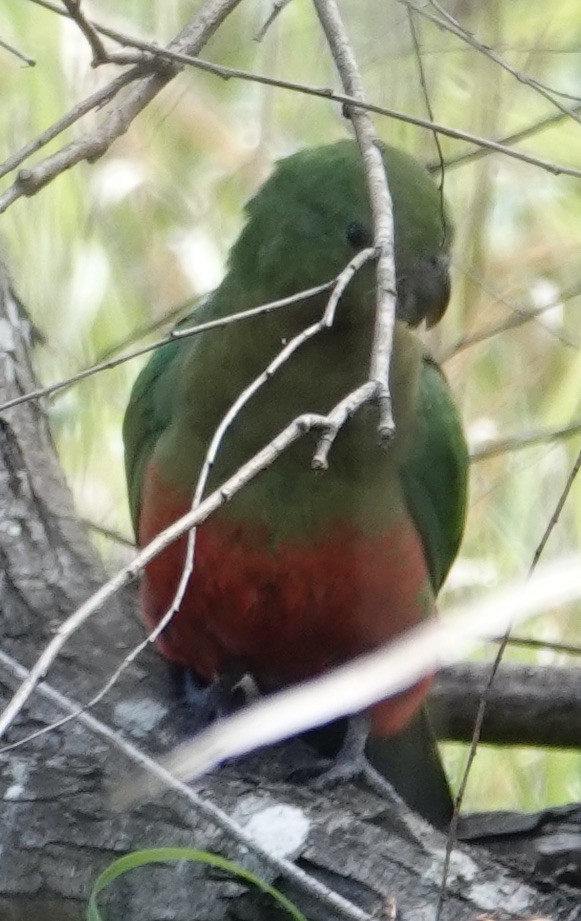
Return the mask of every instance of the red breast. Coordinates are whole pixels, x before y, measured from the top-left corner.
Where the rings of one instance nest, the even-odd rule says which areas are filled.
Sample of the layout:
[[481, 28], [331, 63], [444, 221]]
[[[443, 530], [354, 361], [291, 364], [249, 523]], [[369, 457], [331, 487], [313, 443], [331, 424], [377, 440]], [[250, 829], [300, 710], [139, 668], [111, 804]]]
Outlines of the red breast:
[[[192, 668], [208, 681], [236, 662], [243, 664], [264, 688], [273, 688], [303, 680], [384, 643], [433, 613], [434, 604], [421, 543], [409, 516], [405, 514], [385, 533], [367, 534], [338, 519], [329, 522], [324, 536], [311, 541], [274, 540], [266, 528], [251, 522], [233, 522], [217, 515], [199, 528], [196, 544], [195, 567], [177, 612], [157, 643], [167, 659]], [[153, 628], [171, 605], [183, 568], [186, 539], [181, 537], [148, 565], [141, 585], [141, 605], [146, 624]], [[138, 538], [141, 547], [188, 510], [189, 503], [176, 495], [150, 462], [145, 480]], [[428, 689], [429, 679], [391, 700], [382, 702], [372, 709], [374, 728], [380, 735], [390, 735], [406, 725]]]

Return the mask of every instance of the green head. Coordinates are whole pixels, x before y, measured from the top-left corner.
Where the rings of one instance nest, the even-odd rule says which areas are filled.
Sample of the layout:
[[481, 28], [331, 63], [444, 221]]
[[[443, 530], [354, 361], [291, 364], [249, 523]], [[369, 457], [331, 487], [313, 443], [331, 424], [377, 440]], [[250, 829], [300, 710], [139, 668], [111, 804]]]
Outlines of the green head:
[[[279, 161], [273, 173], [246, 207], [248, 221], [230, 254], [229, 279], [243, 278], [246, 289], [256, 302], [288, 295], [331, 279], [340, 272], [357, 251], [373, 243], [371, 213], [360, 154], [355, 141], [346, 140], [334, 144], [300, 152]], [[425, 169], [410, 156], [394, 148], [382, 145], [382, 153], [393, 203], [395, 242], [395, 258], [398, 294], [397, 315], [412, 326], [416, 326], [424, 319], [429, 327], [440, 319], [447, 305], [450, 291], [448, 268], [452, 228], [440, 193]], [[346, 300], [361, 304], [362, 299], [373, 299], [375, 271], [368, 264], [349, 287]]]

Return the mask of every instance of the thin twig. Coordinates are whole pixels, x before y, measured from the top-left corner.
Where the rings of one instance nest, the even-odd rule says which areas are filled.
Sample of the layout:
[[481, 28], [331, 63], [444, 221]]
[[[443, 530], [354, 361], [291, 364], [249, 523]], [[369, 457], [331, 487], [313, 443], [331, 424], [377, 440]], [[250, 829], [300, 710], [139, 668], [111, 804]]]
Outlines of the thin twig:
[[[568, 118], [568, 114], [558, 112], [538, 120], [520, 130], [502, 138], [498, 138], [496, 142], [504, 147], [508, 147], [534, 136], [539, 133], [558, 124]], [[444, 165], [447, 169], [475, 161], [488, 154], [486, 147], [480, 146], [472, 150], [447, 158]], [[578, 115], [581, 114], [581, 104], [573, 107], [573, 111]], [[427, 167], [431, 172], [437, 167], [437, 163], [428, 163]]]
[[148, 64], [151, 60], [151, 55], [141, 52], [116, 52], [108, 51], [100, 37], [99, 32], [83, 13], [81, 7], [81, 0], [62, 0], [69, 16], [76, 24], [86, 39], [92, 51], [92, 66], [97, 67], [103, 64], [132, 65]]
[[392, 206], [386, 174], [374, 127], [369, 114], [356, 104], [364, 100], [363, 84], [355, 56], [352, 49], [335, 0], [313, 0], [345, 91], [356, 101], [346, 108], [352, 121], [361, 154], [372, 213], [374, 245], [377, 251], [377, 295], [375, 328], [371, 356], [369, 378], [376, 386], [379, 411], [378, 435], [384, 445], [394, 436], [394, 424], [389, 386], [389, 375], [395, 319], [396, 293], [394, 254], [394, 236]]
[[169, 308], [161, 315], [153, 321], [148, 321], [133, 329], [127, 336], [98, 352], [97, 361], [102, 362], [117, 356], [128, 348], [134, 346], [137, 341], [144, 339], [156, 332], [175, 323], [178, 318], [183, 316], [187, 310], [192, 311], [195, 306], [201, 306], [204, 299], [194, 295], [187, 298], [180, 303]]
[[[175, 75], [176, 67], [168, 64], [162, 68], [157, 67], [156, 72], [140, 78], [126, 93], [121, 103], [111, 109], [96, 129], [69, 143], [31, 168], [20, 171], [15, 182], [0, 197], [0, 213], [21, 197], [34, 195], [37, 191], [64, 171], [85, 160], [93, 162], [104, 154], [115, 140], [127, 130], [134, 119]], [[225, 18], [238, 4], [241, 0], [208, 0], [205, 4], [169, 45], [170, 50], [195, 54], [199, 51]]]
[[[473, 33], [465, 29], [445, 10], [434, 0], [429, 0], [430, 4], [440, 12], [441, 18], [436, 16], [423, 7], [418, 6], [413, 0], [396, 0], [401, 4], [411, 9], [440, 28], [448, 31], [505, 70], [521, 83], [527, 86], [546, 99], [563, 114], [577, 121], [581, 120], [574, 108], [569, 108], [554, 97], [553, 93], [558, 92], [547, 87], [527, 74], [511, 66], [504, 58], [488, 45], [479, 41]], [[558, 95], [569, 96], [564, 93]], [[578, 102], [578, 97], [573, 98]]]
[[176, 339], [186, 337], [198, 332], [222, 327], [238, 321], [269, 313], [281, 308], [298, 304], [324, 293], [337, 285], [345, 270], [343, 270], [337, 278], [308, 289], [303, 290], [292, 295], [233, 314], [196, 326], [179, 328], [172, 331], [171, 338]]
[[0, 164], [0, 178], [17, 168], [30, 156], [47, 144], [90, 111], [98, 108], [113, 99], [119, 91], [133, 81], [143, 76], [143, 71], [138, 67], [119, 76], [104, 87], [96, 91], [74, 107], [64, 116]]
[[[547, 650], [574, 656], [581, 656], [581, 645], [576, 645], [554, 641], [537, 639], [524, 637], [516, 637], [511, 635], [508, 640], [508, 645], [541, 650]], [[502, 642], [504, 638], [498, 638], [492, 642]]]
[[569, 425], [552, 429], [541, 429], [523, 433], [502, 439], [490, 440], [475, 448], [470, 449], [470, 462], [476, 462], [498, 456], [502, 454], [520, 450], [531, 446], [568, 438], [581, 434], [581, 419], [577, 419]]
[[[420, 82], [426, 108], [430, 121], [434, 121], [434, 116], [423, 63], [422, 53], [415, 23], [414, 14], [411, 8], [407, 7], [408, 20], [418, 71]], [[433, 131], [434, 142], [437, 150], [440, 176], [440, 183], [439, 185], [441, 197], [442, 217], [442, 227], [446, 226], [444, 211], [444, 190], [445, 168], [444, 157], [438, 133]]]
[[20, 51], [5, 41], [0, 38], [0, 47], [4, 48], [7, 51], [15, 56], [23, 62], [32, 67], [36, 65], [36, 61], [24, 53]]
[[102, 41], [98, 32], [91, 23], [87, 20], [82, 11], [81, 6], [81, 0], [62, 0], [70, 17], [76, 24], [86, 39], [91, 49], [93, 57], [93, 67], [108, 60], [107, 51]]
[[328, 455], [338, 433], [348, 419], [353, 416], [358, 409], [373, 399], [376, 392], [376, 384], [372, 381], [366, 381], [365, 383], [341, 400], [328, 415], [327, 424], [320, 437], [312, 461], [312, 468], [316, 470], [326, 470], [328, 466]]
[[[508, 624], [491, 667], [488, 679], [480, 699], [466, 762], [459, 789], [454, 804], [454, 809], [448, 833], [440, 894], [435, 921], [439, 921], [446, 897], [447, 883], [450, 865], [451, 855], [457, 839], [457, 833], [460, 810], [480, 739], [484, 719], [492, 687], [510, 638], [511, 624]], [[537, 566], [548, 540], [558, 521], [574, 482], [581, 468], [581, 450], [571, 470], [553, 513], [546, 527], [540, 542], [534, 553], [526, 582], [523, 589], [529, 587], [534, 577]]]
[[[443, 18], [432, 17], [432, 21], [441, 28], [447, 29], [447, 23], [451, 27], [450, 31], [462, 40], [470, 45], [480, 53], [491, 60], [522, 83], [537, 91], [556, 107], [566, 116], [571, 116], [572, 112], [554, 99], [554, 95], [560, 96], [578, 102], [580, 96], [573, 95], [565, 91], [561, 91], [542, 82], [509, 64], [497, 51], [478, 39], [473, 32], [466, 29], [436, 0], [428, 0], [431, 6], [439, 12]], [[398, 2], [411, 3], [411, 0], [398, 0]], [[425, 9], [423, 14], [430, 18]], [[574, 119], [578, 120], [576, 115], [572, 115]]]
[[[277, 857], [271, 850], [266, 850], [224, 811], [175, 778], [156, 761], [122, 736], [106, 723], [83, 711], [79, 704], [62, 694], [46, 682], [42, 682], [38, 687], [39, 694], [77, 719], [91, 732], [107, 741], [133, 763], [149, 773], [165, 786], [183, 795], [196, 812], [207, 818], [219, 829], [275, 870], [276, 874], [288, 879], [302, 891], [324, 904], [336, 915], [349, 921], [372, 921], [369, 915], [284, 858]], [[25, 682], [30, 676], [30, 672], [0, 649], [0, 662], [18, 681]]]
[[[442, 364], [454, 357], [462, 351], [473, 346], [481, 343], [509, 330], [516, 328], [534, 320], [540, 329], [552, 336], [556, 335], [555, 331], [543, 323], [538, 319], [546, 312], [557, 307], [578, 296], [581, 292], [581, 286], [577, 283], [550, 302], [532, 310], [519, 307], [498, 296], [494, 291], [487, 291], [495, 300], [511, 311], [511, 315], [501, 322], [496, 324], [484, 327], [474, 333], [461, 337], [438, 356], [438, 362]], [[563, 344], [573, 348], [578, 348], [580, 344], [561, 335], [557, 335], [558, 340]]]
[[290, 0], [274, 0], [271, 12], [270, 13], [263, 25], [255, 36], [255, 41], [259, 43], [263, 40], [267, 32], [281, 12], [289, 5]]
[[118, 531], [86, 518], [75, 519], [81, 522], [85, 527], [98, 534], [116, 543], [131, 549], [135, 550], [135, 541]]
[[550, 518], [544, 533], [534, 553], [530, 569], [531, 575], [535, 569], [544, 550], [550, 536], [559, 519], [572, 487], [581, 467], [581, 451], [580, 451], [572, 467], [564, 487], [557, 503], [554, 511]]
[[99, 362], [55, 383], [15, 397], [0, 405], [0, 413], [26, 402], [52, 394], [97, 373], [115, 368], [119, 365], [157, 349], [176, 339], [189, 337], [209, 330], [216, 329], [284, 307], [292, 305], [323, 293], [334, 285], [336, 281], [331, 281], [310, 289], [306, 289], [294, 295], [204, 323], [181, 329], [173, 330], [168, 336], [131, 351], [125, 355]]

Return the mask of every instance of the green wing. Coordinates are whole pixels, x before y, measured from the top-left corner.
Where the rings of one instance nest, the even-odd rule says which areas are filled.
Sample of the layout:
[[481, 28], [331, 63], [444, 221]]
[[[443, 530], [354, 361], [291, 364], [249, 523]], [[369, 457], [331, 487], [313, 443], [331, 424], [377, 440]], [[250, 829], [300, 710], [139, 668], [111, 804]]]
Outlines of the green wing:
[[123, 423], [123, 437], [125, 448], [125, 465], [130, 508], [134, 529], [137, 530], [141, 499], [141, 490], [145, 469], [161, 433], [170, 423], [172, 415], [173, 401], [172, 397], [175, 359], [179, 353], [181, 342], [177, 340], [156, 350], [138, 376], [133, 387]]
[[468, 451], [460, 419], [446, 379], [436, 363], [425, 357], [420, 377], [419, 420], [411, 448], [401, 469], [401, 473], [406, 501], [422, 539], [432, 583], [436, 593], [440, 589], [457, 554], [463, 532], [465, 519], [468, 470]]
[[[173, 421], [180, 392], [179, 385], [180, 364], [178, 358], [192, 348], [197, 349], [197, 342], [203, 337], [187, 337], [170, 342], [156, 350], [138, 376], [132, 390], [123, 423], [123, 437], [125, 449], [125, 464], [131, 517], [136, 531], [140, 512], [143, 476], [148, 462], [162, 433]], [[201, 299], [192, 312], [177, 323], [175, 329], [196, 325], [216, 318], [216, 300], [213, 293]]]

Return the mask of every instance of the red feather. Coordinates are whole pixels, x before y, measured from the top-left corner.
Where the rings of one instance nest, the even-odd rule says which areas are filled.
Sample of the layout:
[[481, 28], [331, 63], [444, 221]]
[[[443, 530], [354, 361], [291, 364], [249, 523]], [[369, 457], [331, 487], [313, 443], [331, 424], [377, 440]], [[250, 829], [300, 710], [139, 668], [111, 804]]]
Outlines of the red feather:
[[[195, 567], [179, 609], [157, 642], [160, 650], [169, 660], [191, 668], [208, 681], [237, 662], [243, 665], [264, 688], [275, 688], [312, 677], [331, 667], [381, 645], [433, 613], [434, 604], [421, 543], [410, 517], [405, 513], [384, 533], [364, 534], [349, 523], [338, 520], [330, 521], [326, 535], [311, 541], [274, 540], [266, 527], [250, 522], [234, 522], [219, 514], [199, 528], [196, 545]], [[149, 629], [156, 625], [171, 605], [182, 572], [186, 537], [179, 539], [147, 565], [141, 588], [142, 611]], [[150, 461], [145, 477], [138, 543], [142, 546], [189, 509], [189, 502], [176, 494]], [[371, 712], [376, 733], [391, 736], [408, 722], [430, 685], [427, 679], [395, 698], [376, 705]]]

